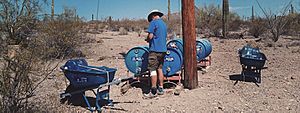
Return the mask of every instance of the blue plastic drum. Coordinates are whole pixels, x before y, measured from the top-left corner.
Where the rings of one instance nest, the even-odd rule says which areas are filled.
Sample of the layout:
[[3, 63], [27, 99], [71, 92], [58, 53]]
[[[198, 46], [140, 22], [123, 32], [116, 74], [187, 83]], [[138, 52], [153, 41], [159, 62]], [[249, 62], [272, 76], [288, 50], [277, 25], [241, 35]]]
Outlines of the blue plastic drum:
[[206, 54], [205, 46], [202, 42], [197, 40], [196, 43], [196, 53], [197, 61], [199, 61], [203, 59], [204, 57], [205, 59], [205, 52]]
[[183, 57], [181, 51], [180, 51], [177, 49], [172, 48], [168, 48], [164, 59], [163, 69], [163, 73], [165, 77], [169, 77], [175, 74], [179, 71], [181, 70], [183, 63]]
[[183, 55], [183, 50], [184, 52], [183, 47], [183, 40], [181, 39], [174, 39], [176, 40], [172, 40], [168, 42], [167, 47], [170, 48], [174, 48], [180, 50]]
[[142, 46], [137, 46], [139, 47], [135, 47], [131, 49], [127, 52], [127, 54], [125, 58], [125, 62], [127, 69], [131, 72], [135, 74], [139, 74], [144, 72], [147, 71], [148, 64], [149, 48], [150, 47]]
[[199, 41], [203, 42], [204, 46], [205, 44], [206, 53], [205, 57], [209, 56], [211, 54], [212, 50], [212, 44], [208, 41], [210, 40], [204, 39], [200, 39]]
[[210, 54], [212, 51], [212, 46], [210, 42], [208, 40], [204, 39], [200, 39], [196, 41], [197, 59], [199, 61], [205, 58], [210, 55]]

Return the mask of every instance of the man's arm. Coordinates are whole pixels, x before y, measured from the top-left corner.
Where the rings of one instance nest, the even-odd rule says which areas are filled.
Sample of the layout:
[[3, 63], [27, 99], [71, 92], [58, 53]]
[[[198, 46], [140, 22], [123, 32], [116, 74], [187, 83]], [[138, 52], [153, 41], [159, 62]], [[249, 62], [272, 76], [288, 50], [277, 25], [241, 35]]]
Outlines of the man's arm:
[[153, 35], [154, 37], [153, 33], [148, 33], [148, 35], [146, 39], [144, 40], [148, 42], [153, 38]]

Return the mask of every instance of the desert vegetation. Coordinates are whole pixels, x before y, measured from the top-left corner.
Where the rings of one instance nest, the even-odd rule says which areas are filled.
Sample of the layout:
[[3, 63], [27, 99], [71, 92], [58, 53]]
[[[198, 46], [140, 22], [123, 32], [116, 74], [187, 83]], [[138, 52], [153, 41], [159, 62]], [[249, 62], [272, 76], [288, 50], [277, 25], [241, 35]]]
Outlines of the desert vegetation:
[[77, 54], [76, 47], [78, 47], [82, 39], [82, 35], [80, 31], [83, 22], [75, 16], [74, 11], [66, 8], [63, 14], [61, 14], [54, 18], [46, 17], [42, 20], [38, 19], [38, 13], [40, 10], [40, 5], [47, 1], [31, 0], [17, 0], [13, 1], [9, 0], [3, 0], [0, 2], [1, 12], [0, 18], [1, 30], [0, 29], [1, 37], [1, 49], [0, 63], [1, 67], [0, 72], [0, 95], [1, 99], [0, 107], [2, 112], [37, 112], [35, 104], [29, 102], [29, 99], [35, 95], [37, 87], [46, 79], [47, 79], [58, 66], [58, 62], [67, 57], [82, 56], [82, 54]]

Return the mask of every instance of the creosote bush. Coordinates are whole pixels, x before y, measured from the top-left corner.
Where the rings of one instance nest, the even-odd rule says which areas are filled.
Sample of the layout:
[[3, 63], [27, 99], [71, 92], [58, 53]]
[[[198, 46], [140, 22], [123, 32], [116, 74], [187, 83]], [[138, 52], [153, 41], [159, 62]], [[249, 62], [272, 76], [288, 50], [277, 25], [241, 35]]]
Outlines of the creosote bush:
[[255, 19], [251, 22], [250, 23], [249, 28], [250, 26], [249, 31], [249, 33], [256, 38], [260, 38], [258, 37], [265, 33], [267, 29], [266, 29], [265, 25], [266, 27], [266, 21], [260, 18], [256, 19]]

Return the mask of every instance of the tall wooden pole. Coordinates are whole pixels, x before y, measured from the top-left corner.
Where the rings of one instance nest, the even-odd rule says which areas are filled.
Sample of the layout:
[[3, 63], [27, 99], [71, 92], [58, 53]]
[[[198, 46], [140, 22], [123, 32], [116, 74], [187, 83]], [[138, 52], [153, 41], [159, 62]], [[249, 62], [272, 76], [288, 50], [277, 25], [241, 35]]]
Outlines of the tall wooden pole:
[[170, 19], [170, 13], [171, 15], [170, 6], [170, 0], [168, 0], [168, 22]]
[[97, 8], [96, 20], [98, 20], [99, 7], [99, 2], [101, 1], [98, 0], [97, 7]]
[[196, 49], [196, 43], [195, 24], [195, 9], [194, 0], [182, 0], [182, 23], [183, 33], [184, 53], [184, 86], [189, 89], [192, 89], [197, 88], [198, 84], [197, 66]]

